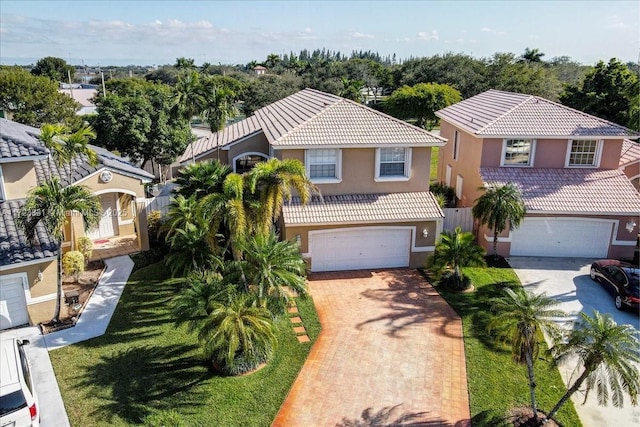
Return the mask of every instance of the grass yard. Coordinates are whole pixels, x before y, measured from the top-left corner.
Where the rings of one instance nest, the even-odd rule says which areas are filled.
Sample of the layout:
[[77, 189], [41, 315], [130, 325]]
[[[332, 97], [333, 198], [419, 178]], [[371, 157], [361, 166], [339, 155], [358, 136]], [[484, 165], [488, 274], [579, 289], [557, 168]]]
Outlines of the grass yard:
[[[51, 358], [71, 424], [77, 426], [121, 426], [141, 423], [147, 415], [173, 410], [186, 426], [269, 426], [278, 411], [309, 352], [311, 344], [299, 344], [288, 319], [283, 317], [277, 324], [278, 349], [274, 360], [263, 369], [253, 374], [241, 377], [221, 377], [203, 362], [196, 337], [186, 333], [185, 328], [176, 328], [169, 314], [169, 305], [175, 293], [175, 286], [162, 283], [169, 273], [162, 264], [155, 264], [136, 271], [130, 279], [105, 335], [95, 339], [51, 352]], [[298, 307], [312, 342], [317, 338], [320, 328], [312, 299], [298, 300]]]
[[[442, 289], [437, 289], [463, 319], [464, 335], [471, 414], [474, 426], [497, 426], [501, 417], [512, 407], [529, 404], [529, 391], [526, 367], [512, 362], [509, 348], [494, 345], [492, 338], [486, 331], [486, 326], [490, 316], [490, 299], [504, 294], [499, 283], [520, 283], [517, 277], [511, 268], [465, 268], [463, 272], [470, 277], [477, 290], [471, 294], [452, 293]], [[537, 386], [536, 393], [539, 409], [548, 412], [559, 399], [566, 389], [557, 370], [549, 367], [547, 356], [542, 353], [535, 366]], [[556, 420], [565, 426], [580, 426], [581, 424], [572, 402], [568, 401], [556, 416]]]
[[438, 160], [439, 148], [441, 147], [432, 147], [430, 163], [430, 183], [437, 182], [438, 169]]

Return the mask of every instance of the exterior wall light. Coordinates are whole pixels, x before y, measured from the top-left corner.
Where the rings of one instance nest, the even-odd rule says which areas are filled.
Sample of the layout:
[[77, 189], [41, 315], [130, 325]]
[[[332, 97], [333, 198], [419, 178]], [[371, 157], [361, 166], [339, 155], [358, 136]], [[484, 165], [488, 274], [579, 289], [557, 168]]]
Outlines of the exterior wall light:
[[425, 228], [425, 229], [422, 230], [422, 236], [425, 238], [427, 238], [429, 233], [428, 231], [429, 230]]
[[40, 282], [43, 280], [43, 274], [41, 270], [38, 270], [37, 277], [37, 281]]
[[626, 230], [630, 233], [632, 233], [637, 224], [636, 223], [636, 222], [632, 220], [628, 220], [626, 224]]
[[297, 234], [295, 240], [297, 245], [301, 245], [301, 235], [299, 234]]

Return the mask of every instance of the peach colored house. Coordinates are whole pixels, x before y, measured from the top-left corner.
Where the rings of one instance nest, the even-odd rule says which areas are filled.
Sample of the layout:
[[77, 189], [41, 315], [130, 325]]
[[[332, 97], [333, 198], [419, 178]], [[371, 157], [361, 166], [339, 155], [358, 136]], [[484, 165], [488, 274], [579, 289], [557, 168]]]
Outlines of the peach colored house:
[[[450, 141], [439, 154], [438, 179], [455, 188], [458, 207], [471, 207], [482, 192], [481, 187], [490, 184], [515, 183], [522, 191], [527, 210], [526, 218], [519, 228], [505, 231], [499, 238], [498, 252], [504, 256], [554, 256], [604, 258], [632, 257], [640, 220], [640, 196], [619, 166], [624, 139], [634, 134], [629, 129], [536, 96], [491, 90], [438, 111], [436, 115], [441, 119], [441, 135]], [[477, 240], [489, 249], [493, 238], [492, 231], [477, 226]]]
[[148, 249], [146, 214], [146, 203], [143, 183], [150, 182], [152, 175], [128, 163], [123, 159], [101, 148], [91, 147], [98, 155], [98, 165], [90, 166], [85, 157], [77, 157], [66, 170], [57, 168], [49, 159], [50, 153], [39, 140], [41, 130], [0, 118], [0, 330], [27, 324], [36, 324], [51, 319], [55, 308], [57, 281], [57, 247], [42, 225], [38, 225], [35, 244], [28, 242], [18, 224], [18, 215], [30, 190], [54, 176], [59, 176], [65, 185], [84, 185], [101, 200], [102, 216], [98, 228], [85, 233], [82, 217], [71, 212], [64, 231], [65, 240], [62, 244], [62, 251], [75, 249], [77, 238], [86, 234], [94, 239], [105, 239], [117, 236], [130, 236], [135, 238], [141, 251]]
[[636, 190], [640, 192], [640, 143], [626, 139], [623, 141], [622, 154], [619, 163], [619, 167], [629, 179], [636, 189]]
[[280, 227], [282, 238], [298, 242], [313, 271], [324, 271], [390, 267], [421, 267], [428, 254], [434, 250], [435, 240], [442, 230], [443, 213], [429, 189], [431, 148], [445, 146], [445, 140], [428, 132], [357, 103], [333, 95], [310, 89], [306, 89], [256, 111], [254, 115], [232, 125], [208, 138], [198, 140], [188, 147], [181, 159], [182, 163], [218, 158], [239, 173], [248, 171], [258, 162], [271, 158], [300, 160], [306, 167], [307, 174], [323, 195], [302, 206], [297, 196], [284, 206]]

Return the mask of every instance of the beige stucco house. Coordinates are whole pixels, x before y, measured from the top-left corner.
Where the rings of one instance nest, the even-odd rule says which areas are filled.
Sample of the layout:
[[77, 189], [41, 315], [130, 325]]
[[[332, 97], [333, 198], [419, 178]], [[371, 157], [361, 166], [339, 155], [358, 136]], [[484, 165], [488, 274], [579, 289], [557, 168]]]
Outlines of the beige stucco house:
[[55, 308], [57, 277], [56, 246], [43, 227], [39, 226], [34, 244], [27, 241], [17, 222], [18, 214], [30, 190], [53, 176], [58, 176], [66, 185], [84, 185], [100, 198], [102, 209], [102, 216], [98, 227], [85, 233], [82, 217], [71, 212], [64, 231], [65, 240], [62, 244], [63, 251], [75, 249], [77, 238], [86, 234], [93, 239], [107, 239], [116, 236], [135, 236], [140, 251], [148, 249], [144, 183], [150, 182], [152, 175], [128, 163], [123, 159], [101, 148], [91, 147], [97, 153], [98, 165], [90, 166], [85, 157], [78, 157], [65, 169], [55, 167], [49, 160], [50, 153], [39, 140], [39, 129], [0, 118], [0, 330], [26, 324], [36, 324], [51, 319]]
[[[499, 238], [498, 252], [504, 256], [559, 256], [603, 258], [632, 258], [640, 221], [640, 196], [629, 180], [634, 174], [627, 177], [620, 167], [623, 140], [635, 134], [627, 128], [536, 96], [491, 90], [438, 111], [436, 115], [441, 119], [441, 135], [450, 141], [439, 153], [438, 180], [455, 188], [458, 207], [472, 207], [475, 200], [484, 192], [479, 188], [492, 184], [515, 183], [522, 191], [527, 211], [526, 217], [519, 228], [505, 231]], [[477, 227], [478, 242], [489, 248], [493, 239], [493, 231]]]
[[230, 165], [235, 173], [247, 172], [258, 162], [271, 158], [299, 160], [305, 165], [308, 177], [320, 190], [322, 197], [316, 197], [304, 207], [296, 197], [282, 208], [281, 238], [298, 242], [313, 271], [325, 271], [391, 267], [418, 267], [423, 265], [427, 255], [434, 250], [435, 241], [442, 229], [443, 213], [429, 189], [431, 148], [444, 146], [446, 140], [421, 129], [354, 102], [333, 95], [310, 89], [306, 89], [256, 111], [254, 115], [232, 125], [206, 139], [200, 139], [188, 147], [181, 159], [182, 164], [208, 159], [217, 159]]

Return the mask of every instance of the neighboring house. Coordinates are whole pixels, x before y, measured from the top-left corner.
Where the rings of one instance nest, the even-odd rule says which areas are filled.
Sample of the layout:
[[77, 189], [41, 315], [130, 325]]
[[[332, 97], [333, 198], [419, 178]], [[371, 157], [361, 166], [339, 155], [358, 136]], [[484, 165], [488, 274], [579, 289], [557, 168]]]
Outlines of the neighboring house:
[[263, 66], [258, 65], [253, 68], [254, 72], [258, 75], [262, 75], [266, 74], [267, 68]]
[[311, 89], [305, 89], [256, 111], [254, 115], [231, 125], [209, 138], [199, 139], [186, 149], [180, 162], [187, 163], [194, 160], [217, 159], [228, 164], [238, 173], [248, 172], [256, 163], [274, 157], [280, 159], [297, 159], [305, 164], [308, 178], [320, 189], [323, 197], [316, 197], [304, 207], [297, 197], [284, 206], [280, 227], [282, 239], [299, 242], [302, 253], [310, 262], [311, 271], [322, 271], [393, 267], [421, 267], [427, 255], [434, 250], [435, 240], [442, 230], [443, 213], [429, 189], [431, 147], [442, 147], [447, 141], [426, 131], [349, 100]]
[[92, 98], [97, 94], [97, 90], [93, 88], [88, 89], [86, 88], [63, 88], [58, 91], [63, 93], [75, 100], [81, 107], [76, 114], [79, 115], [95, 114], [97, 108], [95, 104], [93, 103]]
[[638, 192], [640, 192], [640, 143], [626, 139], [623, 141], [622, 152], [619, 163], [619, 167], [629, 179]]
[[[86, 234], [93, 239], [104, 239], [116, 236], [134, 235], [141, 250], [148, 249], [147, 228], [144, 189], [143, 183], [150, 182], [152, 176], [102, 148], [90, 147], [97, 153], [99, 162], [97, 166], [90, 166], [84, 157], [77, 157], [67, 169], [58, 168], [49, 160], [50, 153], [39, 140], [39, 129], [0, 118], [0, 330], [28, 323], [35, 324], [49, 320], [54, 314], [57, 280], [56, 246], [42, 226], [38, 226], [36, 240], [33, 245], [27, 241], [17, 222], [19, 210], [24, 204], [29, 191], [52, 176], [61, 177], [62, 182], [73, 185], [84, 185], [100, 198], [103, 214], [98, 227]], [[70, 214], [64, 233], [63, 251], [75, 249], [77, 238], [85, 235], [83, 222], [80, 216]]]
[[[441, 121], [441, 135], [450, 141], [440, 152], [438, 179], [455, 188], [458, 207], [472, 207], [475, 200], [484, 192], [479, 188], [488, 184], [515, 183], [523, 193], [528, 214], [519, 228], [505, 231], [499, 238], [499, 253], [504, 256], [559, 256], [605, 258], [632, 257], [640, 211], [640, 196], [619, 167], [624, 139], [634, 134], [629, 129], [536, 96], [490, 90], [436, 112]], [[489, 249], [494, 236], [491, 230], [478, 228], [477, 240]]]

